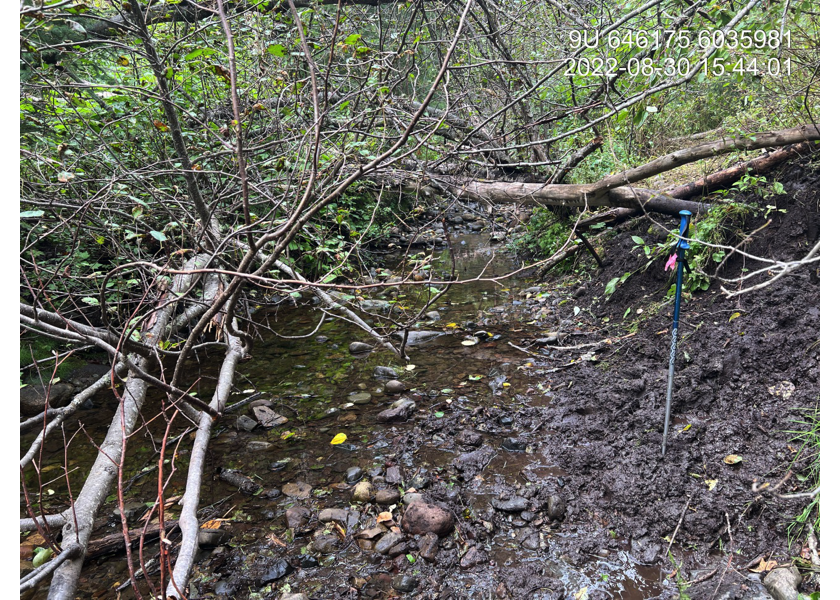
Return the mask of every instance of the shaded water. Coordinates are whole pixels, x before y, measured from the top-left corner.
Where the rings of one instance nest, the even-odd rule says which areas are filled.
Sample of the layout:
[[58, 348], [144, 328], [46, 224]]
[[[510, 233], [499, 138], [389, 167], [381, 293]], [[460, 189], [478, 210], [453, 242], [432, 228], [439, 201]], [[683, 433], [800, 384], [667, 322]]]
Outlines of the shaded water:
[[[310, 306], [287, 307], [263, 316], [263, 321], [282, 336], [312, 335], [300, 340], [267, 335], [253, 347], [253, 359], [240, 365], [239, 390], [230, 403], [260, 394], [274, 410], [291, 419], [284, 426], [247, 432], [235, 429], [236, 416], [249, 413], [247, 404], [222, 421], [208, 455], [202, 506], [218, 503], [222, 515], [232, 519], [225, 528], [234, 535], [230, 543], [241, 556], [238, 563], [217, 552], [200, 554], [197, 563], [212, 592], [214, 581], [254, 563], [254, 556], [277, 556], [292, 562], [305, 554], [311, 535], [296, 536], [285, 528], [284, 513], [287, 507], [304, 504], [314, 512], [331, 507], [358, 509], [359, 529], [370, 526], [377, 513], [373, 506], [351, 506], [345, 471], [358, 466], [370, 476], [383, 474], [386, 467], [399, 466], [403, 492], [422, 482], [448, 485], [458, 492], [452, 503], [463, 506], [462, 519], [482, 518], [501, 489], [534, 485], [566, 475], [538, 452], [498, 452], [474, 480], [459, 482], [451, 467], [452, 460], [462, 453], [449, 437], [415, 423], [379, 424], [375, 416], [396, 398], [383, 393], [383, 382], [373, 378], [374, 366], [389, 366], [396, 369], [418, 406], [413, 421], [427, 424], [454, 418], [471, 427], [468, 417], [495, 406], [508, 414], [489, 427], [476, 421], [486, 443], [498, 449], [504, 437], [533, 433], [515, 430], [517, 412], [549, 403], [534, 372], [544, 365], [508, 344], [539, 335], [538, 321], [520, 293], [525, 281], [511, 279], [454, 286], [444, 299], [430, 309], [440, 312], [440, 321], [420, 323], [422, 329], [443, 332], [440, 337], [408, 349], [408, 364], [382, 348], [366, 356], [351, 356], [347, 349], [351, 341], [367, 341], [362, 332], [342, 319], [329, 315], [315, 332], [322, 314]], [[662, 592], [659, 569], [639, 566], [623, 550], [578, 566], [569, 565], [555, 546], [556, 540], [574, 533], [542, 528], [540, 549], [524, 551], [515, 536], [519, 525], [512, 514], [482, 545], [490, 561], [467, 570], [456, 566], [443, 570], [420, 559], [410, 565], [403, 559], [391, 560], [351, 544], [335, 554], [318, 557], [318, 566], [297, 569], [284, 580], [293, 591], [304, 591], [312, 597], [343, 597], [354, 577], [366, 578], [376, 588], [376, 573], [415, 572], [423, 579], [444, 580], [456, 597], [493, 598], [503, 572], [525, 567], [562, 587], [534, 587], [533, 598], [571, 598], [583, 588], [609, 598], [644, 599]], [[434, 277], [449, 269], [453, 258], [459, 279], [500, 276], [518, 267], [508, 255], [495, 252], [486, 235], [476, 234], [453, 238], [453, 256], [446, 250], [431, 263]], [[222, 469], [236, 469], [260, 482], [264, 492], [258, 496], [244, 496], [212, 475]], [[380, 296], [399, 306], [415, 306], [431, 293], [421, 285], [407, 290], [383, 289]], [[285, 497], [278, 490], [291, 481], [312, 485], [311, 497], [301, 501]], [[97, 572], [106, 588], [126, 575], [116, 559]], [[133, 492], [151, 498], [155, 481], [139, 481]], [[479, 329], [491, 334], [474, 345], [461, 344]], [[217, 362], [211, 359], [200, 366], [201, 373], [212, 373]], [[338, 432], [348, 436], [340, 446], [329, 443]], [[187, 471], [183, 456], [173, 484]], [[382, 593], [393, 592], [386, 578], [380, 585]], [[193, 591], [209, 591], [199, 584]], [[201, 385], [212, 390], [212, 380]]]

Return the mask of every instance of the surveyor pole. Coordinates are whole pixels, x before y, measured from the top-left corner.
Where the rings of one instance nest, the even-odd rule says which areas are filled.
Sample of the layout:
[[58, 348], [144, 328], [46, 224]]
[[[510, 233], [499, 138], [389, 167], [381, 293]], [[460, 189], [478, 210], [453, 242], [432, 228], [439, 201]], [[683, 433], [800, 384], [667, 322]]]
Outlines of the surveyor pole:
[[685, 251], [690, 248], [687, 239], [690, 215], [690, 211], [682, 210], [680, 216], [679, 239], [676, 246], [676, 267], [677, 273], [674, 314], [671, 334], [670, 359], [667, 386], [666, 402], [662, 446], [662, 456], [665, 456], [670, 417], [676, 356], [683, 276], [683, 271], [685, 263]]

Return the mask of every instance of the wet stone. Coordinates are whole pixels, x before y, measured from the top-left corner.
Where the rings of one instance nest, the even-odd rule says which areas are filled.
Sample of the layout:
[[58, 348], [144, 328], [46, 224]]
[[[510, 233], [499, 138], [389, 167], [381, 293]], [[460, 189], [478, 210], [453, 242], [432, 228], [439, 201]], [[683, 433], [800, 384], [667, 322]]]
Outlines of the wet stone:
[[410, 492], [403, 495], [402, 500], [403, 504], [407, 506], [417, 501], [424, 502], [426, 501], [425, 497], [423, 494], [415, 492]]
[[381, 537], [375, 545], [375, 550], [381, 554], [388, 554], [391, 548], [403, 541], [406, 537], [400, 532], [390, 532]]
[[320, 335], [315, 338], [316, 343], [325, 343], [329, 341], [329, 338], [326, 336]]
[[307, 524], [311, 514], [310, 510], [304, 507], [299, 506], [295, 506], [286, 510], [285, 514], [287, 525], [290, 529], [297, 529]]
[[[308, 595], [301, 593], [283, 593], [279, 600], [309, 600]], [[317, 566], [317, 560], [316, 563]]]
[[261, 426], [265, 428], [270, 428], [283, 425], [290, 419], [278, 414], [266, 406], [255, 406], [251, 408], [254, 416]]
[[374, 495], [374, 490], [372, 484], [365, 481], [357, 483], [353, 489], [352, 498], [354, 502], [359, 502], [366, 503], [370, 501]]
[[491, 505], [498, 510], [506, 512], [522, 512], [528, 508], [528, 500], [520, 496], [515, 496], [507, 500], [494, 499], [491, 501]]
[[392, 585], [393, 589], [402, 592], [412, 592], [419, 586], [419, 579], [415, 577], [403, 574], [398, 574], [392, 580]]
[[370, 403], [372, 397], [370, 393], [366, 392], [356, 392], [348, 396], [348, 401], [356, 405], [364, 405]]
[[527, 521], [517, 517], [512, 520], [511, 523], [514, 527], [519, 528], [525, 527], [527, 525]]
[[376, 379], [386, 381], [396, 379], [398, 376], [397, 372], [392, 368], [385, 366], [376, 366], [373, 370], [373, 377]]
[[475, 431], [469, 430], [461, 430], [455, 438], [455, 442], [462, 445], [476, 447], [481, 445], [483, 441], [483, 438], [481, 434]]
[[405, 384], [395, 379], [387, 382], [384, 388], [385, 393], [390, 394], [398, 394], [405, 391], [407, 388]]
[[386, 469], [385, 480], [388, 483], [392, 484], [396, 484], [400, 483], [402, 479], [399, 466], [393, 466]]
[[509, 451], [518, 452], [524, 451], [527, 445], [525, 441], [521, 439], [509, 437], [504, 439], [501, 445], [502, 448]]
[[201, 528], [198, 533], [197, 542], [199, 547], [203, 549], [213, 548], [223, 543], [231, 537], [230, 534], [220, 529]]
[[312, 541], [310, 545], [312, 551], [322, 554], [329, 554], [334, 552], [339, 548], [340, 541], [337, 535], [327, 534], [326, 535], [316, 536]]
[[312, 489], [311, 485], [301, 482], [291, 482], [283, 485], [282, 491], [285, 495], [299, 499], [305, 499], [309, 497]]
[[358, 482], [362, 478], [364, 474], [361, 468], [357, 466], [351, 466], [345, 473], [345, 481], [350, 484], [354, 484]]
[[538, 533], [531, 530], [525, 529], [522, 531], [529, 531], [528, 535], [524, 537], [520, 543], [522, 547], [528, 550], [538, 550], [540, 546], [540, 537]]
[[406, 533], [415, 534], [425, 534], [430, 532], [434, 533], [440, 537], [445, 536], [454, 528], [455, 520], [454, 515], [448, 509], [421, 501], [415, 501], [410, 504], [405, 511], [401, 523], [401, 527]]
[[257, 440], [251, 440], [246, 445], [246, 450], [249, 452], [263, 452], [270, 449], [272, 446], [272, 444], [268, 442]]
[[337, 522], [343, 525], [346, 525], [348, 517], [348, 511], [343, 509], [332, 508], [328, 508], [321, 511], [318, 516], [318, 520], [323, 523], [332, 522]]
[[388, 552], [388, 557], [395, 557], [406, 553], [408, 549], [408, 545], [404, 542], [400, 542], [391, 548]]
[[256, 582], [261, 586], [281, 578], [290, 572], [291, 568], [287, 561], [279, 559], [268, 564], [263, 572], [256, 577]]
[[437, 311], [429, 311], [426, 315], [426, 319], [430, 321], [438, 321], [442, 318], [441, 317], [440, 313]]
[[227, 580], [219, 580], [214, 586], [214, 593], [218, 596], [231, 596], [235, 594], [236, 590], [236, 586], [231, 582]]
[[269, 499], [274, 499], [278, 498], [281, 494], [280, 490], [276, 488], [273, 488], [266, 490], [263, 495], [264, 498]]
[[353, 354], [360, 354], [372, 351], [375, 348], [369, 344], [361, 342], [353, 342], [349, 344], [349, 352]]
[[285, 458], [281, 460], [271, 463], [268, 470], [275, 471], [279, 471], [285, 469], [289, 464], [291, 460], [290, 458]]
[[565, 518], [566, 512], [566, 501], [558, 495], [553, 495], [549, 497], [547, 504], [547, 515], [551, 520], [561, 521]]
[[462, 558], [460, 562], [460, 566], [465, 569], [471, 568], [480, 564], [486, 563], [488, 559], [486, 554], [475, 546], [471, 546], [467, 551]]
[[778, 568], [768, 573], [764, 580], [764, 586], [770, 594], [775, 600], [796, 600], [798, 596], [797, 588], [803, 579], [795, 565], [788, 568]]
[[409, 481], [408, 486], [410, 488], [414, 488], [420, 490], [427, 488], [429, 484], [429, 480], [421, 474], [416, 475]]
[[405, 421], [413, 413], [416, 408], [415, 402], [409, 399], [402, 398], [392, 404], [386, 409], [377, 415], [377, 421], [382, 422]]
[[258, 426], [258, 422], [245, 415], [242, 415], [237, 418], [236, 424], [236, 428], [241, 431], [246, 431], [251, 432]]
[[381, 505], [390, 505], [399, 502], [400, 498], [400, 494], [398, 490], [391, 488], [387, 488], [376, 491], [375, 502]]
[[422, 536], [419, 543], [419, 552], [421, 557], [425, 560], [430, 561], [434, 561], [439, 549], [439, 539], [437, 535], [431, 532]]

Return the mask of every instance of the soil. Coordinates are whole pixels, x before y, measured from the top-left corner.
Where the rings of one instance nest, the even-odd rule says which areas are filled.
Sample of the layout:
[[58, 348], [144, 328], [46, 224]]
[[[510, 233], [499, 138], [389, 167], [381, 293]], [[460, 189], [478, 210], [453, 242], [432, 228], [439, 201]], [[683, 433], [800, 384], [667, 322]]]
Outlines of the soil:
[[[397, 369], [418, 409], [404, 422], [376, 424], [376, 415], [396, 398], [385, 396], [372, 377], [373, 366], [387, 364], [384, 352], [351, 359], [345, 350], [350, 339], [324, 326], [325, 344], [308, 341], [307, 350], [284, 341], [255, 352], [246, 381], [272, 393], [273, 409], [301, 422], [294, 437], [280, 437], [281, 429], [251, 433], [233, 430], [236, 414], [215, 442], [207, 469], [237, 468], [259, 480], [262, 492], [249, 498], [217, 480], [208, 482], [202, 504], [216, 503], [216, 516], [233, 516], [225, 526], [232, 539], [197, 556], [190, 598], [280, 598], [286, 592], [305, 592], [309, 599], [380, 598], [583, 599], [768, 598], [755, 569], [762, 560], [809, 565], [802, 535], [789, 543], [788, 526], [811, 502], [811, 498], [783, 498], [815, 488], [809, 452], [795, 436], [819, 406], [820, 347], [819, 271], [806, 265], [765, 288], [728, 299], [717, 284], [684, 296], [667, 452], [662, 457], [662, 433], [673, 300], [665, 298], [674, 276], [664, 271], [665, 255], [649, 262], [634, 236], [653, 244], [675, 227], [674, 220], [656, 217], [621, 224], [600, 249], [605, 268], [596, 271], [592, 258], [581, 254], [576, 275], [559, 275], [549, 282], [519, 282], [526, 291], [487, 285], [474, 301], [461, 299], [440, 307], [442, 321], [425, 327], [452, 332], [410, 351], [414, 370]], [[739, 232], [754, 232], [741, 247], [749, 254], [784, 261], [801, 259], [819, 238], [819, 153], [782, 166], [774, 177], [785, 186], [786, 195], [736, 198], [776, 207], [767, 226], [763, 209], [732, 229], [729, 243], [742, 242]], [[356, 467], [375, 488], [419, 494], [455, 515], [455, 532], [444, 536], [398, 535], [383, 554], [365, 546], [381, 511], [392, 512], [385, 525], [398, 528], [408, 498], [389, 506], [354, 502], [345, 471]], [[317, 351], [331, 387], [318, 389], [312, 373], [272, 390], [257, 381], [302, 368]], [[765, 265], [753, 259], [732, 258], [722, 265], [719, 276], [731, 279]], [[362, 388], [374, 398], [352, 410], [328, 410]], [[257, 434], [271, 442], [271, 452], [242, 451]], [[305, 494], [281, 495], [279, 488], [297, 481], [312, 487]], [[605, 299], [607, 283], [627, 273], [633, 273]], [[318, 513], [327, 508], [348, 509], [332, 522]], [[285, 513], [290, 507], [302, 524], [288, 529]], [[804, 571], [803, 594], [816, 589], [815, 579]], [[341, 430], [349, 442], [330, 448], [329, 440]], [[294, 324], [299, 331], [311, 331], [318, 317]], [[92, 589], [94, 576], [82, 583], [81, 593]], [[743, 286], [768, 280], [758, 275]]]

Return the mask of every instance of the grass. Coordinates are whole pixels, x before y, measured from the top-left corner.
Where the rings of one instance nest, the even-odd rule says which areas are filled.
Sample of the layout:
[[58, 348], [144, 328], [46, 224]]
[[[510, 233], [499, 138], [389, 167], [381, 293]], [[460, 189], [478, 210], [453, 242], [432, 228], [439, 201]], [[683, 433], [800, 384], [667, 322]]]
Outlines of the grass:
[[[791, 444], [801, 444], [791, 463], [791, 470], [798, 462], [806, 465], [804, 471], [797, 474], [796, 478], [811, 490], [816, 490], [820, 485], [820, 409], [818, 404], [815, 408], [799, 408], [803, 415], [802, 419], [793, 419], [793, 423], [798, 424], [800, 428], [784, 431], [792, 436], [790, 440]], [[809, 521], [813, 521], [814, 531], [819, 534], [820, 526], [819, 506], [820, 496], [818, 492], [811, 501], [794, 519], [788, 526], [787, 530], [789, 546], [795, 542], [806, 533]]]

